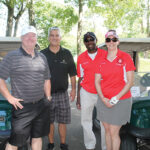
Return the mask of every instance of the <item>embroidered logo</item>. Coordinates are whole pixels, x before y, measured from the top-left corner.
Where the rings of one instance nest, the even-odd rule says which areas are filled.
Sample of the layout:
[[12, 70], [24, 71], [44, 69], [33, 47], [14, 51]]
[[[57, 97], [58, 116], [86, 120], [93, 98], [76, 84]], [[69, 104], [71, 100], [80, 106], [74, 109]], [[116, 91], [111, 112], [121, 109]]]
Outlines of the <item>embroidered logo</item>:
[[120, 64], [124, 63], [123, 62], [123, 61], [120, 57], [118, 60], [119, 65]]
[[68, 64], [67, 63], [64, 58], [60, 63], [64, 64]]

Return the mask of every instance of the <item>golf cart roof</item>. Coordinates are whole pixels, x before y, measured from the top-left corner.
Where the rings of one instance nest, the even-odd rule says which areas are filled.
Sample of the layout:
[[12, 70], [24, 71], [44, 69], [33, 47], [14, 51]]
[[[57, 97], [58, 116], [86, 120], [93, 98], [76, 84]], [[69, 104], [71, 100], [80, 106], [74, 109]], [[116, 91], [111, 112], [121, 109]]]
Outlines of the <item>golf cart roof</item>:
[[[0, 60], [10, 51], [18, 49], [21, 45], [21, 41], [20, 37], [0, 37]], [[40, 48], [38, 44], [36, 46], [36, 50], [39, 50]]]
[[20, 47], [21, 43], [21, 39], [18, 37], [0, 37], [0, 51], [7, 51], [14, 50]]
[[[136, 52], [138, 52], [150, 50], [150, 38], [120, 38], [122, 39], [118, 39], [120, 40], [120, 44], [119, 47], [120, 49], [129, 53]], [[105, 49], [106, 49], [106, 46], [104, 42], [103, 44], [99, 45], [100, 48]]]

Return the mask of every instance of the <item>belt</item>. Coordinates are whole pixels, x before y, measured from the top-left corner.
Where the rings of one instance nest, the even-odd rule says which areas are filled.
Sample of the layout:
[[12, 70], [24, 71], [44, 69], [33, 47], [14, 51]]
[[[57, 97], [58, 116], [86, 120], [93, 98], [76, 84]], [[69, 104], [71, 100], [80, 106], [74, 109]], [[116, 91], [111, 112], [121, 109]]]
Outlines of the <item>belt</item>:
[[42, 99], [35, 101], [25, 103], [23, 102], [19, 102], [24, 105], [32, 104], [36, 104], [43, 100], [43, 97]]
[[59, 91], [54, 91], [50, 93], [52, 94], [61, 93], [65, 93], [67, 91], [65, 90], [57, 90]]

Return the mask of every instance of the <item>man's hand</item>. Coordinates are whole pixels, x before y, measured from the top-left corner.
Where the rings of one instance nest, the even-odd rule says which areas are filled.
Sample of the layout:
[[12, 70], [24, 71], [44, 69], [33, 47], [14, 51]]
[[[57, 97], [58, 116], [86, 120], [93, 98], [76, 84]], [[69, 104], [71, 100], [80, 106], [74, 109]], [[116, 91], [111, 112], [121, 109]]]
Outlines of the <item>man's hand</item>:
[[80, 97], [81, 96], [77, 96], [77, 100], [76, 105], [77, 109], [81, 110]]
[[18, 99], [12, 96], [9, 100], [8, 98], [8, 102], [14, 106], [17, 111], [18, 108], [22, 109], [23, 107], [21, 103], [19, 102], [24, 100], [20, 99]]
[[75, 88], [74, 90], [73, 88], [70, 93], [70, 98], [72, 102], [75, 100], [76, 92]]
[[17, 107], [18, 108], [22, 109], [23, 107], [20, 102], [20, 101], [24, 101], [22, 99], [18, 99], [12, 96], [7, 87], [5, 80], [0, 78], [0, 91], [3, 96], [8, 100], [8, 102], [14, 106], [17, 111]]

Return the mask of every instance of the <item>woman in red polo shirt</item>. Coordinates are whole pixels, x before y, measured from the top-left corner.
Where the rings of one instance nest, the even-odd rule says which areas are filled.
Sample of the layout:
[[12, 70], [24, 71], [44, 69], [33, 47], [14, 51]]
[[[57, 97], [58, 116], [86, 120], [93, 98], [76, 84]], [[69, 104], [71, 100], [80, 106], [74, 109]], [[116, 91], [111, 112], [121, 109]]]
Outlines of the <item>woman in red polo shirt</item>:
[[108, 49], [106, 57], [98, 63], [98, 66], [96, 67], [95, 84], [98, 94], [100, 98], [99, 100], [101, 104], [100, 105], [100, 120], [102, 123], [105, 129], [105, 133], [106, 143], [107, 150], [119, 150], [120, 146], [120, 140], [119, 131], [122, 125], [127, 123], [130, 119], [131, 105], [132, 104], [131, 100], [131, 96], [130, 89], [133, 83], [134, 77], [134, 72], [135, 68], [134, 64], [130, 55], [122, 51], [118, 48], [119, 42], [118, 35], [117, 35], [115, 30], [110, 30], [106, 33], [105, 38], [105, 40], [107, 48]]

